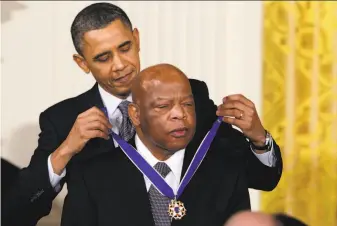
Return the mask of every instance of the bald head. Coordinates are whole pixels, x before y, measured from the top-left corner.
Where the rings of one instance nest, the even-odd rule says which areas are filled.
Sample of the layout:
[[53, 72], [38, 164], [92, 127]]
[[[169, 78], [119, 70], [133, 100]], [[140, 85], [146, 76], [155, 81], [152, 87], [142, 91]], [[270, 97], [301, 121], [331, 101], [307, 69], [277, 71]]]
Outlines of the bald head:
[[151, 92], [152, 89], [159, 85], [159, 86], [164, 84], [173, 83], [183, 83], [190, 87], [189, 81], [185, 74], [181, 70], [174, 66], [169, 64], [156, 64], [158, 65], [151, 66], [141, 71], [138, 76], [134, 79], [131, 90], [134, 103], [138, 103], [144, 98], [145, 94]]
[[231, 217], [224, 226], [248, 226], [246, 225], [253, 226], [277, 226], [277, 224], [275, 220], [272, 215], [270, 215], [262, 213], [256, 212], [244, 211], [236, 214]]
[[133, 102], [129, 107], [129, 114], [138, 135], [149, 149], [151, 152], [155, 150], [159, 153], [169, 155], [177, 151], [186, 147], [189, 142], [193, 137], [195, 130], [195, 114], [194, 101], [189, 81], [184, 73], [173, 65], [165, 64], [159, 64], [147, 68], [140, 72], [137, 77], [133, 82], [131, 91], [132, 93]]

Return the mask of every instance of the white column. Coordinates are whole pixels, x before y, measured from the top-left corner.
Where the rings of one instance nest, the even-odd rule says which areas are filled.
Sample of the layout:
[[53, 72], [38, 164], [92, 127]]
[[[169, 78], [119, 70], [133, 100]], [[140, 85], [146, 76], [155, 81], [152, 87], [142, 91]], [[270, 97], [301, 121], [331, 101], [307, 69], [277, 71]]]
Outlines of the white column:
[[[223, 94], [243, 93], [243, 94], [255, 103], [258, 113], [261, 113], [262, 95], [262, 88], [261, 84], [262, 78], [262, 44], [262, 2], [258, 1], [253, 2], [226, 2], [225, 33], [224, 37], [225, 47], [224, 57], [223, 61], [225, 65], [223, 74], [226, 76], [218, 77], [219, 82], [215, 88], [217, 96], [219, 97]], [[254, 190], [250, 190], [252, 209], [255, 210], [259, 210], [260, 198], [259, 191]]]

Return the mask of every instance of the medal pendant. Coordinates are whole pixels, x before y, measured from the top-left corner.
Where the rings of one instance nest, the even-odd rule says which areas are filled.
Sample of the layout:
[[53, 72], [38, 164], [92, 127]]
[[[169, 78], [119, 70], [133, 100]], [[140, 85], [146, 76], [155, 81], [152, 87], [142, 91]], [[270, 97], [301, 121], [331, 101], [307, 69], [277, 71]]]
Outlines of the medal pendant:
[[170, 205], [169, 203], [169, 208], [168, 212], [171, 218], [178, 220], [182, 219], [182, 217], [186, 215], [186, 208], [185, 208], [183, 203], [179, 201], [175, 200], [171, 200]]

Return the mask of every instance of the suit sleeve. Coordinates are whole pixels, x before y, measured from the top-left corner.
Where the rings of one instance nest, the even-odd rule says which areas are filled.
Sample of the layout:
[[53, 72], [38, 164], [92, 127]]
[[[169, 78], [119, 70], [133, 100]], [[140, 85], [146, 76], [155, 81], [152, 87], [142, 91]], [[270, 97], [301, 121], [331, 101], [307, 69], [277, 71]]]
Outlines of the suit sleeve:
[[[20, 170], [8, 193], [5, 194], [3, 198], [4, 199], [2, 209], [2, 225], [22, 225], [20, 226], [29, 225], [35, 225], [44, 216], [49, 214], [52, 206], [52, 202], [57, 194], [50, 183], [47, 160], [49, 155], [60, 145], [55, 128], [48, 118], [45, 112], [40, 114], [39, 122], [41, 131], [39, 135], [38, 146], [35, 151], [28, 166]], [[60, 182], [61, 186], [64, 184], [64, 180]]]
[[71, 166], [71, 173], [67, 176], [71, 177], [72, 183], [68, 183], [68, 193], [65, 199], [62, 213], [61, 226], [94, 226], [98, 225], [96, 213], [96, 206], [90, 193], [90, 189], [87, 184], [85, 178], [85, 164], [81, 165], [75, 165], [77, 164]]
[[[234, 138], [233, 141], [238, 142], [242, 145], [244, 145], [244, 157], [246, 160], [246, 170], [248, 178], [248, 184], [249, 188], [266, 191], [270, 191], [274, 189], [277, 185], [281, 177], [282, 171], [282, 161], [280, 149], [274, 140], [274, 152], [276, 160], [275, 167], [269, 167], [263, 164], [254, 154], [250, 148], [249, 144], [246, 140], [242, 133], [233, 128], [232, 126], [226, 123], [222, 123], [218, 132], [221, 136], [229, 136]], [[208, 89], [206, 83], [196, 80], [190, 79], [192, 89], [196, 104], [197, 120], [197, 130], [201, 130], [205, 134], [211, 127], [213, 123], [217, 118], [216, 111], [217, 107], [214, 103], [209, 97]]]
[[[243, 145], [242, 152], [243, 150], [242, 156], [245, 160], [245, 168], [247, 176], [248, 183], [248, 187], [254, 189], [266, 191], [272, 191], [277, 185], [281, 177], [282, 171], [282, 160], [279, 147], [274, 140], [273, 142], [274, 148], [274, 157], [276, 161], [275, 167], [270, 167], [263, 164], [254, 154], [251, 150], [249, 144], [245, 139], [241, 132], [237, 131], [238, 130], [233, 129], [230, 136], [236, 141]], [[228, 135], [228, 133], [222, 131], [222, 133]]]

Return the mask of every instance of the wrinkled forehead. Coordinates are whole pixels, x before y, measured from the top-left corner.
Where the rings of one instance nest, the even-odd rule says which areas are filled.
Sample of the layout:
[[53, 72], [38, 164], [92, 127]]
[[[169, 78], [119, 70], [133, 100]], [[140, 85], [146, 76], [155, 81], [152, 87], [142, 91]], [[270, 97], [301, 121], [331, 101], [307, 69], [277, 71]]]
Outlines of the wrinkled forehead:
[[144, 82], [144, 83], [142, 87], [143, 93], [142, 97], [143, 101], [166, 100], [181, 99], [192, 95], [192, 94], [189, 82], [183, 79], [178, 80], [168, 79], [167, 80], [163, 79], [154, 79]]

